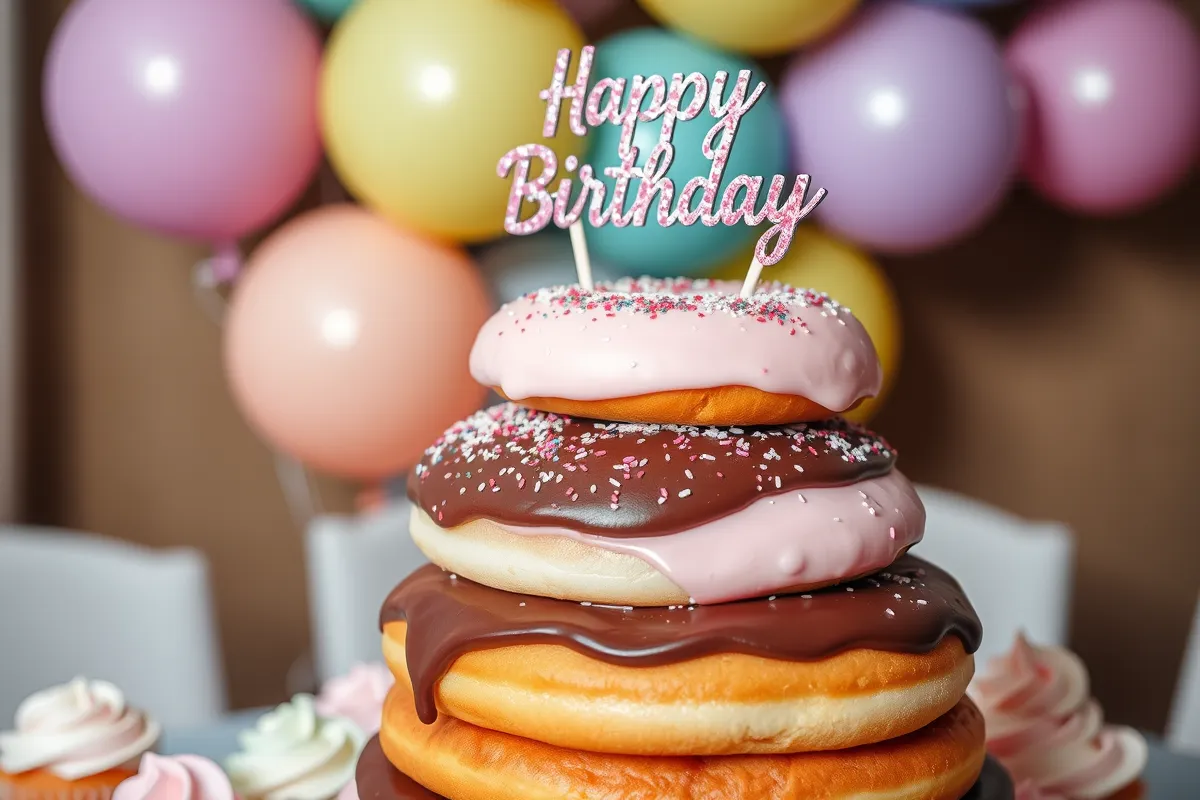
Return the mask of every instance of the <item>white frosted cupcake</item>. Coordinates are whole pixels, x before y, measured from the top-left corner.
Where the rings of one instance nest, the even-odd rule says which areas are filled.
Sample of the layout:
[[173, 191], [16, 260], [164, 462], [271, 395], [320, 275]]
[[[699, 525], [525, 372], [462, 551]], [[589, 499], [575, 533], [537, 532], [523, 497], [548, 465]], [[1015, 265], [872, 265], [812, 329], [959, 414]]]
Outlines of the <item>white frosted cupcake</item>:
[[127, 706], [123, 693], [112, 683], [80, 679], [32, 694], [17, 709], [14, 729], [0, 734], [0, 797], [18, 797], [22, 800], [107, 800], [119, 784], [136, 773], [138, 760], [157, 744], [162, 728], [142, 712]]
[[301, 694], [260, 718], [254, 728], [243, 732], [240, 737], [241, 751], [228, 759], [225, 765], [235, 791], [244, 800], [332, 800], [352, 781], [360, 752], [367, 738], [359, 726], [346, 717], [328, 717], [317, 714], [312, 695]]

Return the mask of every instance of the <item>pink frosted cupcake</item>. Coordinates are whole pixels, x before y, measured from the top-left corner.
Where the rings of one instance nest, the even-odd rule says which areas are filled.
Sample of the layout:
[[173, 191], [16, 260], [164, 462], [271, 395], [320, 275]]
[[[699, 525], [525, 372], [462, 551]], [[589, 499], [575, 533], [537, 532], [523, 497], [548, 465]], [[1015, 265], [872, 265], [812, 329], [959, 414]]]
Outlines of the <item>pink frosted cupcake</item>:
[[0, 798], [7, 800], [107, 800], [120, 783], [135, 774], [138, 760], [156, 745], [161, 733], [161, 727], [142, 712], [128, 706], [121, 691], [110, 682], [77, 680], [41, 691], [27, 698], [17, 709], [14, 730], [0, 733]]
[[1144, 794], [1139, 780], [1147, 759], [1147, 747], [1143, 737], [1131, 728], [1104, 724], [1102, 708], [1089, 692], [1089, 674], [1079, 657], [1064, 648], [1035, 646], [1019, 635], [1009, 653], [991, 660], [985, 672], [976, 678], [969, 693], [985, 716], [988, 751], [1010, 771], [1022, 800], [1135, 800]]
[[189, 755], [169, 757], [148, 753], [142, 757], [138, 774], [122, 782], [113, 793], [112, 800], [236, 800], [230, 781], [218, 765], [204, 757]]
[[329, 717], [336, 716], [350, 718], [369, 736], [379, 731], [383, 704], [387, 694], [394, 683], [394, 677], [384, 664], [378, 663], [356, 664], [347, 674], [330, 679], [325, 683], [315, 701], [315, 707], [318, 714]]

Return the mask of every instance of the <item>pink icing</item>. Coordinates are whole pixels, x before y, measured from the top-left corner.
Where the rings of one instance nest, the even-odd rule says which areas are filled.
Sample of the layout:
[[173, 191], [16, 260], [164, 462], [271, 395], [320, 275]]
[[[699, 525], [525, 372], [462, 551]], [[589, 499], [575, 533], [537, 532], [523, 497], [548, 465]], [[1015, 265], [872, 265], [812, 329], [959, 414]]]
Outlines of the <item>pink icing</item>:
[[336, 800], [360, 800], [357, 788], [356, 780], [352, 778], [342, 789], [338, 794]]
[[598, 285], [593, 293], [575, 287], [547, 288], [505, 304], [480, 330], [470, 357], [471, 373], [481, 383], [499, 388], [508, 398], [555, 397], [584, 401], [633, 396], [660, 391], [742, 385], [774, 393], [803, 396], [837, 413], [863, 398], [877, 394], [883, 375], [870, 337], [849, 310], [822, 294], [766, 283], [747, 301], [736, 297], [741, 285], [727, 281], [639, 278]]
[[142, 758], [138, 774], [121, 783], [114, 792], [112, 800], [234, 800], [235, 796], [228, 778], [218, 765], [202, 757], [191, 755], [168, 757], [147, 753]]
[[325, 683], [315, 701], [315, 708], [318, 714], [329, 717], [347, 717], [369, 736], [377, 732], [380, 727], [384, 700], [394, 681], [393, 675], [382, 663], [357, 664], [345, 675], [332, 678]]
[[977, 678], [970, 692], [986, 718], [988, 749], [1009, 770], [1027, 797], [1047, 800], [1096, 800], [1107, 797], [1138, 779], [1145, 765], [1148, 753], [1144, 739], [1134, 729], [1104, 724], [1102, 710], [1094, 698], [1089, 697], [1089, 677], [1080, 658], [1062, 647], [1035, 647], [1019, 635], [1010, 652], [991, 661], [986, 672]]
[[904, 549], [920, 541], [924, 530], [925, 510], [910, 482], [895, 469], [886, 475], [841, 487], [817, 488], [765, 497], [744, 509], [683, 532], [661, 536], [621, 538], [582, 534], [561, 528], [504, 526], [507, 530], [524, 535], [560, 535], [615, 552], [635, 555], [664, 573], [699, 603], [717, 603], [767, 595], [789, 586], [828, 584], [882, 569], [892, 563]]

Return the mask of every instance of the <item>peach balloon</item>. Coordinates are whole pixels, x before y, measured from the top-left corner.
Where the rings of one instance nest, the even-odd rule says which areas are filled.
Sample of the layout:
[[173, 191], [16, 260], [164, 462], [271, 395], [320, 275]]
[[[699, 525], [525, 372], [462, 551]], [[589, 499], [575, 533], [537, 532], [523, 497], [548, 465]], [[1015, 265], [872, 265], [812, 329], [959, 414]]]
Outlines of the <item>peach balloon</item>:
[[230, 304], [225, 337], [225, 363], [235, 399], [252, 426], [272, 445], [318, 470], [346, 477], [373, 480], [393, 475], [412, 464], [448, 425], [479, 407], [486, 393], [468, 374], [468, 355], [477, 331], [491, 313], [491, 302], [472, 260], [461, 250], [429, 241], [396, 228], [370, 212], [352, 205], [331, 206], [298, 217], [267, 239], [253, 254]]

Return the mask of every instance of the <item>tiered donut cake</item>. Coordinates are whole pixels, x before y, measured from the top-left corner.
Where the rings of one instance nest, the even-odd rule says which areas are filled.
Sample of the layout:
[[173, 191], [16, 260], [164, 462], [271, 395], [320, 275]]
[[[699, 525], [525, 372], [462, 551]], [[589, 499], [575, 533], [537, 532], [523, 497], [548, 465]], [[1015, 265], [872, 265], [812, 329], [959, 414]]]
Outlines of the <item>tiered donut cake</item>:
[[741, 300], [733, 283], [643, 279], [583, 290], [575, 286], [542, 290], [504, 306], [481, 330], [470, 361], [474, 377], [512, 400], [456, 423], [429, 449], [409, 480], [414, 540], [433, 562], [405, 579], [385, 601], [381, 615], [384, 655], [397, 680], [384, 709], [380, 734], [365, 750], [356, 775], [362, 800], [446, 797], [452, 800], [892, 798], [1011, 800], [1014, 791], [1003, 770], [985, 761], [983, 718], [965, 694], [982, 632], [978, 619], [958, 584], [946, 572], [907, 553], [923, 534], [924, 509], [886, 441], [835, 416], [878, 391], [881, 373], [870, 339], [853, 315], [826, 296], [775, 284]]

